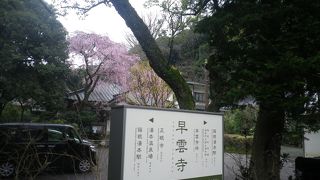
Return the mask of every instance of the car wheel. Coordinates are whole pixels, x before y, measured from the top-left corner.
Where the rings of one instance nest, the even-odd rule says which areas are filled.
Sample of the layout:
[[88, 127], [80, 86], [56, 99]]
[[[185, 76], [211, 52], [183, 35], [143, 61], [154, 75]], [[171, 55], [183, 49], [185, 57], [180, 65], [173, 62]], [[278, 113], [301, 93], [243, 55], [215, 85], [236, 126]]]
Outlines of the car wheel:
[[0, 166], [0, 176], [3, 177], [9, 177], [13, 175], [15, 170], [15, 168], [14, 164], [9, 162], [4, 162], [6, 163], [2, 163]]
[[85, 173], [91, 170], [91, 162], [89, 160], [85, 159], [81, 160], [80, 160], [78, 164], [78, 168], [79, 172], [84, 173]]

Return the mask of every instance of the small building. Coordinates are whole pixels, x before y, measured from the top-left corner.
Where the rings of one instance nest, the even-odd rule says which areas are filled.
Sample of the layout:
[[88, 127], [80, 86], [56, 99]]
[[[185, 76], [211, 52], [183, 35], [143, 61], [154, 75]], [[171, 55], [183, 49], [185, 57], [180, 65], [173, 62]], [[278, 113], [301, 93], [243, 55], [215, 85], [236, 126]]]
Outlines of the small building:
[[209, 102], [208, 86], [206, 84], [192, 81], [187, 81], [187, 83], [189, 86], [192, 92], [193, 97], [195, 102], [195, 109], [198, 110], [205, 111], [207, 109]]
[[[110, 131], [110, 114], [111, 106], [118, 103], [122, 100], [118, 98], [122, 96], [119, 96], [123, 93], [121, 87], [115, 84], [104, 82], [98, 83], [90, 95], [88, 100], [88, 104], [90, 104], [90, 110], [97, 112], [97, 121], [92, 123], [92, 132], [95, 133], [104, 134], [108, 134]], [[80, 100], [84, 100], [84, 89], [81, 89], [76, 91], [70, 92], [67, 94], [66, 99], [70, 108]]]

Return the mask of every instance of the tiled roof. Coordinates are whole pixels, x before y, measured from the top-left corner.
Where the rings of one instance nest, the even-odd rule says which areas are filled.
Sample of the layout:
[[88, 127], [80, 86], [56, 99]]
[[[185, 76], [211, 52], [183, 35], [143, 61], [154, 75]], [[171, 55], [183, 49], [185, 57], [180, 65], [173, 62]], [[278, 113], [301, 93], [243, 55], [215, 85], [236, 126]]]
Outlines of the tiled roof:
[[[91, 94], [90, 93], [89, 100], [91, 102], [109, 102], [114, 99], [114, 96], [119, 94], [123, 91], [121, 91], [121, 87], [115, 84], [103, 82], [104, 83], [97, 84], [97, 85]], [[83, 89], [76, 91], [69, 93], [68, 92], [67, 99], [74, 100], [78, 100], [76, 94], [77, 93], [82, 101], [83, 97], [84, 99], [84, 94]]]

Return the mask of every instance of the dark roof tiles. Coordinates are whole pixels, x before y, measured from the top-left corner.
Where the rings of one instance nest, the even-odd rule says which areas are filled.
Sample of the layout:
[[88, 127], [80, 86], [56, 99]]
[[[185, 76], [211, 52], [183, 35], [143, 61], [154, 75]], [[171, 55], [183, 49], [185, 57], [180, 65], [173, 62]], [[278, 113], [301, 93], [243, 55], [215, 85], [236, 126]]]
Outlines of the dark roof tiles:
[[[121, 91], [121, 87], [115, 84], [109, 83], [105, 83], [105, 82], [97, 85], [91, 94], [90, 93], [89, 100], [91, 102], [110, 102], [112, 99], [113, 101], [114, 96], [119, 94], [123, 91]], [[67, 99], [74, 100], [78, 100], [76, 94], [74, 94], [78, 92], [78, 94], [81, 100], [84, 98], [84, 94], [83, 90], [77, 90], [79, 91], [69, 93], [67, 96]]]

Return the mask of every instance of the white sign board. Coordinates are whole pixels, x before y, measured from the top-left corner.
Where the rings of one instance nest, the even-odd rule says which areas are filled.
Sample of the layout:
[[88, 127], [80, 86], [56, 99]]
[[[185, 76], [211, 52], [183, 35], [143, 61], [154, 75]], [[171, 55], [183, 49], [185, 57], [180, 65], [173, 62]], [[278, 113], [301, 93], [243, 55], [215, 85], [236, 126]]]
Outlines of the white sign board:
[[196, 179], [209, 180], [222, 179], [223, 169], [223, 124], [222, 115], [195, 112], [193, 111], [176, 111], [160, 109], [148, 109], [133, 107], [124, 107], [123, 139], [122, 176], [122, 180], [162, 180], [185, 179]]
[[320, 131], [312, 133], [306, 133], [304, 136], [304, 151], [305, 157], [320, 157]]

